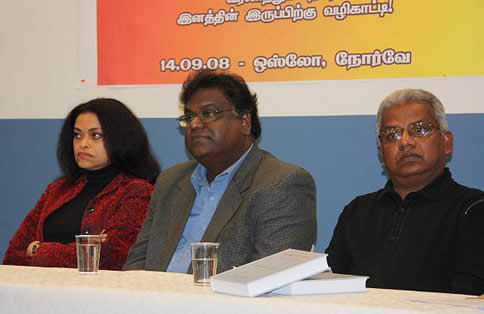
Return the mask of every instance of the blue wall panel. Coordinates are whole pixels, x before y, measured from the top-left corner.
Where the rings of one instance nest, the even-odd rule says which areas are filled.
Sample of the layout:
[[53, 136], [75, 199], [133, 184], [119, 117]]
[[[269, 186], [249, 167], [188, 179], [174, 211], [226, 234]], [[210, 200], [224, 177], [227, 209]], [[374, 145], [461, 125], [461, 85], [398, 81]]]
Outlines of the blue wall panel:
[[[326, 248], [336, 221], [343, 207], [357, 195], [374, 191], [383, 186], [386, 180], [378, 159], [375, 138], [375, 116], [338, 116], [334, 117], [262, 117], [262, 137], [259, 145], [283, 160], [300, 165], [308, 170], [313, 176], [317, 184], [318, 238], [316, 249], [321, 252]], [[2, 145], [0, 161], [0, 194], [2, 213], [0, 220], [0, 258], [3, 258], [8, 242], [27, 213], [34, 205], [47, 185], [59, 174], [55, 158], [55, 147], [62, 120], [0, 120], [0, 141]], [[484, 123], [484, 114], [448, 115], [449, 125], [454, 134], [454, 155], [449, 165], [457, 181], [466, 185], [484, 189], [484, 147], [481, 134]], [[163, 169], [188, 159], [184, 146], [182, 134], [178, 131], [175, 119], [162, 118], [158, 119], [151, 118], [142, 120], [147, 130], [153, 149], [161, 164]]]

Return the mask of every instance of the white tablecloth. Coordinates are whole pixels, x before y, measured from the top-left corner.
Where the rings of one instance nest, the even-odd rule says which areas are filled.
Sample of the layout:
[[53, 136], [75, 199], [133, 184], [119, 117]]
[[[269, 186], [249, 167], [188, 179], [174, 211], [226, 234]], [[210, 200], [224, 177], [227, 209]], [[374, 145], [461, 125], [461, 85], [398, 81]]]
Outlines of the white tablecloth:
[[172, 273], [136, 271], [125, 272], [109, 271], [101, 271], [96, 275], [80, 275], [76, 269], [26, 267], [0, 265], [0, 313], [83, 313], [96, 314], [125, 313], [156, 314], [181, 313], [227, 313], [232, 314], [245, 313], [295, 313], [299, 314], [328, 313], [484, 313], [484, 299], [462, 295], [378, 289], [367, 289], [367, 293], [309, 296], [265, 296], [254, 298], [245, 298], [214, 293], [209, 287], [194, 286], [192, 276]]

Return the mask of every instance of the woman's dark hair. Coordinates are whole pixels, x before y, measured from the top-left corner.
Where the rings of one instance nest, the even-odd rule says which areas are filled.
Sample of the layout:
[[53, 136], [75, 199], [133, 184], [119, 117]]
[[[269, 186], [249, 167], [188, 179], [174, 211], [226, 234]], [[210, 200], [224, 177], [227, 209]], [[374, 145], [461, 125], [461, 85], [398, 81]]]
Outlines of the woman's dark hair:
[[110, 161], [112, 166], [122, 172], [133, 176], [151, 181], [156, 178], [160, 171], [160, 167], [151, 151], [147, 136], [144, 128], [139, 120], [126, 105], [117, 100], [109, 98], [97, 98], [77, 106], [67, 115], [60, 132], [57, 148], [57, 158], [59, 166], [62, 172], [62, 176], [73, 181], [81, 175], [81, 169], [77, 164], [75, 160], [73, 147], [74, 125], [78, 116], [83, 113], [92, 113], [96, 115], [101, 125], [104, 137], [104, 144]]
[[196, 91], [203, 88], [216, 88], [220, 89], [233, 106], [235, 112], [239, 115], [247, 113], [251, 113], [251, 133], [254, 139], [260, 138], [261, 132], [261, 127], [258, 115], [257, 104], [257, 97], [255, 93], [251, 93], [246, 83], [243, 78], [233, 73], [219, 71], [204, 70], [190, 74], [183, 84], [180, 96], [180, 100], [182, 104], [187, 104]]

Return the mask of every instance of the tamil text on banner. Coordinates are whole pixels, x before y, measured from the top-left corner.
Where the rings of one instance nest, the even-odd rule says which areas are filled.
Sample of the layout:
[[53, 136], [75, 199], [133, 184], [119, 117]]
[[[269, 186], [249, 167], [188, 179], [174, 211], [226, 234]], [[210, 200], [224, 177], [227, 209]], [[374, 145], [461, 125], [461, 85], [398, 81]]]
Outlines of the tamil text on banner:
[[215, 69], [229, 70], [240, 74], [249, 81], [290, 81], [459, 76], [483, 75], [484, 71], [484, 46], [481, 17], [484, 13], [483, 0], [469, 0], [462, 3], [451, 1], [391, 0], [355, 0], [351, 1], [325, 0], [292, 1], [288, 0], [215, 0], [209, 1], [99, 0], [97, 4], [98, 40], [98, 85], [132, 85], [174, 83], [182, 82], [190, 70]]

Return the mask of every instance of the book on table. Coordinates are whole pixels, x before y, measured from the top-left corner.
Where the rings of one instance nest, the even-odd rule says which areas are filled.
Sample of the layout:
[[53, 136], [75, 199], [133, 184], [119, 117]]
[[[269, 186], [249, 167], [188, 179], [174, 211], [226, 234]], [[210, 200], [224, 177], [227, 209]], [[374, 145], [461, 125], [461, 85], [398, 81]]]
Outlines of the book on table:
[[287, 250], [271, 255], [211, 277], [210, 282], [211, 288], [216, 292], [241, 296], [255, 297], [286, 285], [295, 281], [298, 281], [329, 269], [326, 259], [327, 254], [304, 251], [292, 249]]
[[364, 292], [366, 291], [366, 280], [370, 277], [339, 274], [328, 272], [324, 272], [303, 280], [297, 281], [289, 284], [273, 291], [272, 294], [283, 295], [301, 295], [324, 294], [351, 293]]

